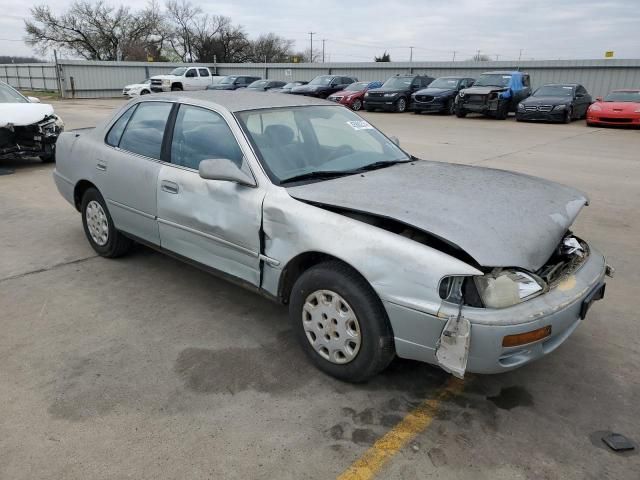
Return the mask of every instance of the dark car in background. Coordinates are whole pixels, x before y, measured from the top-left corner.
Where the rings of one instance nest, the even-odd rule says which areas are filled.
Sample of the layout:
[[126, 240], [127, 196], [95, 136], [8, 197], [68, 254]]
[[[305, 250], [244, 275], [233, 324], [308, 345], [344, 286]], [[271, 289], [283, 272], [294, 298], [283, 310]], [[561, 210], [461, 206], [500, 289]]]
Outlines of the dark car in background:
[[334, 93], [345, 89], [349, 85], [359, 80], [355, 77], [351, 77], [332, 75], [321, 75], [316, 77], [306, 85], [292, 88], [290, 93], [293, 94], [309, 96], [319, 98], [325, 98]]
[[212, 84], [207, 86], [207, 90], [234, 90], [242, 88], [245, 88], [254, 82], [261, 79], [260, 77], [252, 76], [225, 76], [220, 82], [216, 84]]
[[370, 111], [381, 109], [387, 111], [402, 112], [406, 111], [410, 104], [412, 94], [418, 90], [428, 87], [435, 78], [426, 75], [398, 74], [387, 79], [381, 87], [376, 89], [372, 89], [365, 93], [364, 100], [364, 106], [365, 110]]
[[456, 98], [456, 116], [463, 118], [469, 113], [476, 113], [502, 120], [506, 119], [510, 112], [515, 112], [518, 104], [531, 94], [531, 81], [528, 73], [517, 71], [490, 71], [480, 75], [472, 87], [461, 90]]
[[250, 84], [246, 89], [253, 91], [267, 91], [276, 88], [282, 88], [287, 83], [283, 81], [269, 80], [264, 80], [260, 79], [262, 80], [257, 80]]
[[354, 82], [343, 90], [330, 95], [327, 99], [347, 106], [353, 110], [358, 111], [362, 108], [364, 95], [368, 90], [381, 87], [383, 83], [379, 81], [375, 81], [371, 82]]
[[592, 102], [592, 97], [582, 85], [576, 84], [548, 84], [539, 88], [529, 97], [520, 102], [517, 108], [516, 121], [548, 121], [569, 123], [575, 119], [581, 119], [585, 117], [588, 109]]
[[449, 76], [447, 77], [441, 77], [435, 80], [425, 89], [419, 90], [412, 95], [411, 107], [416, 114], [423, 112], [436, 112], [450, 114], [455, 113], [455, 98], [461, 89], [471, 87], [476, 79], [456, 76]]
[[290, 82], [279, 88], [275, 88], [268, 90], [272, 93], [291, 93], [291, 90], [296, 87], [305, 85], [309, 82], [305, 81], [293, 81], [295, 82]]

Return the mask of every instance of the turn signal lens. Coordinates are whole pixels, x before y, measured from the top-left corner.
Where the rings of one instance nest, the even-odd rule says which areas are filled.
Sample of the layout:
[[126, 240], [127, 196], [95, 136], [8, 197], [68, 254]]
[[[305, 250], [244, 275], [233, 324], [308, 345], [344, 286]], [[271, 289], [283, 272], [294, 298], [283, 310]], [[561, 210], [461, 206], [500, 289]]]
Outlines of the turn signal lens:
[[520, 334], [510, 335], [504, 337], [502, 343], [502, 347], [514, 347], [531, 343], [538, 341], [550, 336], [552, 331], [552, 327], [550, 325], [545, 327], [528, 332]]

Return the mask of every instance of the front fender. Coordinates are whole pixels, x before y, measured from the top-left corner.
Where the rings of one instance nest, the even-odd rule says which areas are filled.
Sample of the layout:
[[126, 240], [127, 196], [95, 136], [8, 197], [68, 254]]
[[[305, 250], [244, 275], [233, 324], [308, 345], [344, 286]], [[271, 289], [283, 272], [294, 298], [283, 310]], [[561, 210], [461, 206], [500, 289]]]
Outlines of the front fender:
[[371, 285], [383, 301], [436, 315], [442, 303], [438, 292], [439, 281], [446, 275], [478, 275], [482, 273], [464, 262], [433, 248], [375, 226], [354, 219], [292, 198], [285, 189], [278, 187], [268, 192], [263, 204], [263, 230], [264, 238], [263, 253], [272, 261], [272, 265], [267, 264], [263, 288], [274, 296], [278, 294], [277, 287], [283, 270], [290, 260], [305, 252], [319, 252], [338, 258], [356, 269]]

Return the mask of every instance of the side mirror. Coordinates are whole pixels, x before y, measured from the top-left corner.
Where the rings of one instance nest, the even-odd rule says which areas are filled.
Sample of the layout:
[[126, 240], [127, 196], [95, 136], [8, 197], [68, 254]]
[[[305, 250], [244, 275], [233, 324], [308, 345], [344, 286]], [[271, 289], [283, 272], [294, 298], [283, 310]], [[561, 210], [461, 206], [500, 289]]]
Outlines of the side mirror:
[[603, 97], [596, 97], [596, 101], [601, 102], [603, 101]]
[[256, 185], [254, 179], [249, 175], [240, 169], [232, 160], [224, 158], [217, 158], [215, 159], [210, 159], [202, 160], [199, 165], [199, 173], [200, 177], [206, 180], [212, 180], [227, 181], [239, 184], [239, 185], [250, 186], [252, 187]]
[[390, 140], [399, 147], [400, 145], [400, 141], [398, 137], [396, 136], [389, 136]]
[[40, 99], [36, 97], [29, 96], [27, 98], [30, 103], [41, 103]]

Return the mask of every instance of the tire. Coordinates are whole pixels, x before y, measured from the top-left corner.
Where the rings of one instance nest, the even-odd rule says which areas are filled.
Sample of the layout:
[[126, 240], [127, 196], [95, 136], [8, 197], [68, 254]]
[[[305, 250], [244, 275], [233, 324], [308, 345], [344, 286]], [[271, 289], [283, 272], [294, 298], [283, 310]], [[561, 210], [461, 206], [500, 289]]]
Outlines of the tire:
[[151, 93], [147, 90], [141, 90], [140, 95], [145, 95]]
[[[349, 266], [337, 261], [330, 261], [313, 267], [303, 273], [294, 284], [290, 297], [289, 316], [293, 330], [303, 350], [313, 364], [323, 372], [341, 380], [354, 383], [366, 381], [387, 367], [395, 355], [392, 332], [386, 313], [380, 300], [368, 282]], [[342, 337], [352, 340], [349, 345], [342, 341]], [[339, 306], [334, 309], [333, 301]]]
[[444, 109], [443, 112], [445, 115], [452, 115], [454, 114], [456, 109], [455, 106], [454, 100], [450, 99], [452, 100], [448, 100], [445, 107], [445, 111]]
[[[81, 211], [84, 230], [88, 240], [93, 249], [101, 256], [109, 258], [115, 258], [123, 255], [127, 253], [133, 245], [133, 241], [118, 231], [115, 227], [105, 202], [102, 196], [96, 188], [90, 188], [84, 193], [81, 204]], [[92, 225], [88, 224], [88, 217], [92, 217]], [[103, 230], [99, 230], [101, 225]]]
[[362, 109], [362, 101], [359, 99], [357, 99], [352, 103], [351, 108], [353, 111], [358, 111]]
[[39, 157], [42, 163], [54, 163], [55, 161], [55, 152], [51, 152], [51, 153], [46, 154]]
[[563, 121], [565, 124], [569, 124], [572, 122], [573, 118], [573, 109], [571, 106], [566, 112]]
[[395, 112], [400, 113], [404, 113], [406, 110], [407, 106], [407, 102], [405, 98], [401, 97], [396, 101], [395, 108]]
[[365, 111], [369, 112], [373, 112], [374, 110], [373, 108], [365, 107], [365, 109], [364, 107]]
[[508, 114], [508, 106], [507, 104], [503, 104], [498, 106], [498, 108], [496, 112], [495, 118], [499, 120], [504, 120], [507, 118]]
[[467, 113], [464, 109], [460, 107], [456, 107], [455, 109], [455, 113], [456, 117], [461, 118], [465, 118], [467, 114]]
[[171, 91], [182, 91], [183, 89], [181, 85], [172, 85], [171, 87]]

